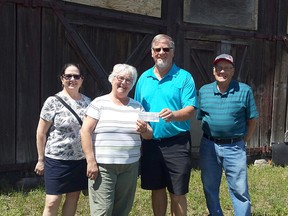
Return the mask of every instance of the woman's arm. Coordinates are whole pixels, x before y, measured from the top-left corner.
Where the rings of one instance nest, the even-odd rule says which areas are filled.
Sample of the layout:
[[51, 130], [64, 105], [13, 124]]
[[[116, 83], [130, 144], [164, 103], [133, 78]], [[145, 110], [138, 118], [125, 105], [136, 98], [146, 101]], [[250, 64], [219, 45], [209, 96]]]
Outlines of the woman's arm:
[[91, 179], [91, 180], [95, 180], [97, 178], [98, 174], [98, 168], [95, 156], [94, 155], [93, 147], [92, 142], [92, 134], [96, 126], [98, 121], [88, 116], [85, 116], [84, 118], [82, 127], [80, 131], [81, 135], [81, 140], [83, 152], [84, 152], [87, 163], [87, 177]]
[[33, 170], [37, 173], [35, 174], [42, 175], [44, 174], [44, 157], [46, 141], [47, 133], [49, 129], [52, 124], [52, 122], [47, 121], [41, 118], [39, 120], [37, 129], [36, 134], [36, 142], [38, 157], [38, 161], [35, 167], [35, 170]]

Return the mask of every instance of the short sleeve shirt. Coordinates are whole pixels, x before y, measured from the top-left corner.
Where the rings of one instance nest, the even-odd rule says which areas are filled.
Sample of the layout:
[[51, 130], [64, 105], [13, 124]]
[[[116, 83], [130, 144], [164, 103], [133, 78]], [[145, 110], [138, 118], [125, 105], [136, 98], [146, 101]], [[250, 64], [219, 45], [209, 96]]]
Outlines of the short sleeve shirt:
[[[192, 106], [197, 109], [196, 90], [194, 80], [191, 74], [183, 69], [180, 68], [174, 64], [173, 65], [169, 72], [160, 80], [155, 76], [154, 71], [154, 67], [149, 69], [142, 74], [137, 83], [136, 87], [135, 96], [135, 100], [139, 101], [143, 106], [146, 111], [151, 112], [160, 112], [164, 108], [168, 108], [173, 111], [182, 109], [188, 106]], [[178, 122], [179, 121], [166, 122], [161, 119], [157, 123], [153, 122], [150, 123], [153, 130], [153, 138], [158, 139], [170, 137], [174, 136], [181, 132], [188, 131], [190, 130], [190, 126], [191, 120], [189, 120]]]
[[[75, 116], [54, 96], [50, 96], [45, 101], [40, 114], [40, 118], [53, 123], [51, 127], [50, 127], [45, 148], [45, 156], [53, 159], [66, 160], [77, 160], [84, 159], [84, 155], [82, 149], [80, 137], [80, 130], [81, 126]], [[82, 120], [84, 116], [86, 108], [89, 104], [91, 100], [87, 97], [81, 94], [81, 100], [72, 100], [60, 92], [56, 94], [61, 97], [78, 115]]]
[[232, 80], [228, 89], [223, 95], [217, 88], [217, 84], [215, 82], [202, 86], [199, 92], [199, 107], [197, 115], [197, 119], [202, 120], [202, 129], [204, 133], [210, 136], [217, 138], [229, 138], [242, 137], [246, 135], [247, 131], [247, 120], [257, 118], [258, 114], [256, 107], [252, 90], [248, 85]]
[[140, 133], [136, 131], [136, 121], [137, 121], [139, 112], [145, 111], [140, 103], [132, 99], [131, 98], [126, 106], [121, 106], [117, 105], [110, 99], [109, 95], [104, 95], [93, 100], [87, 109], [86, 115], [98, 120], [97, 125], [93, 133], [92, 139], [95, 156], [98, 163], [109, 164], [130, 164], [138, 161], [140, 157], [140, 152], [141, 142]]

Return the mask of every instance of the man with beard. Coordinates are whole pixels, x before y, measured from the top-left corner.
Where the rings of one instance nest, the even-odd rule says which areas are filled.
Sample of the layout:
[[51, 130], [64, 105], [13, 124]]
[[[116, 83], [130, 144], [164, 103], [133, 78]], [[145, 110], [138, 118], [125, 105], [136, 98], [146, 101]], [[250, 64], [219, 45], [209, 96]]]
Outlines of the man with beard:
[[153, 139], [149, 140], [143, 140], [142, 145], [141, 170], [141, 188], [148, 190], [152, 190], [152, 207], [155, 216], [162, 216], [166, 215], [167, 205], [167, 196], [166, 187], [169, 193], [171, 201], [171, 215], [187, 215], [187, 205], [186, 194], [188, 191], [191, 168], [191, 146], [190, 123], [197, 105], [195, 84], [192, 75], [188, 72], [178, 67], [173, 61], [175, 49], [174, 41], [168, 35], [160, 34], [154, 37], [151, 44], [151, 52], [155, 65], [143, 73], [136, 84], [135, 99], [141, 103], [147, 112], [155, 112], [159, 113], [159, 122], [149, 122], [153, 130]]

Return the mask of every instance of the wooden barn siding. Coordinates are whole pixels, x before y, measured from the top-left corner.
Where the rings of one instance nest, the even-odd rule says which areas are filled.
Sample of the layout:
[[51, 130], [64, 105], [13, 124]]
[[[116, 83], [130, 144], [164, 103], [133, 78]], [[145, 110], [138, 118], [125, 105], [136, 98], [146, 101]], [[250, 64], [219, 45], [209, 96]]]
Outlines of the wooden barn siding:
[[[202, 43], [199, 48], [203, 52], [202, 56], [198, 51], [199, 59], [204, 59], [204, 63], [198, 65], [198, 68], [205, 67], [205, 63], [209, 62], [209, 70], [211, 75], [211, 57], [208, 57], [212, 52], [213, 56], [223, 48], [223, 42], [227, 41], [232, 43], [247, 44], [248, 48], [247, 56], [244, 65], [247, 64], [245, 77], [243, 73], [238, 79], [252, 86], [260, 116], [258, 121], [257, 128], [251, 140], [248, 144], [249, 148], [265, 146], [270, 146], [274, 140], [283, 141], [285, 128], [287, 108], [287, 102], [286, 98], [287, 90], [287, 66], [287, 46], [283, 41], [282, 36], [285, 36], [287, 13], [288, 9], [287, 2], [279, 1], [279, 6], [276, 2], [268, 1], [259, 1], [259, 15], [258, 30], [256, 33], [247, 31], [214, 28], [208, 29], [202, 26], [190, 25], [184, 24], [182, 28], [186, 31], [186, 40], [191, 42], [195, 47], [195, 42]], [[201, 72], [200, 77], [195, 73], [196, 83], [199, 88], [205, 80], [209, 79], [209, 71], [207, 76]], [[281, 67], [281, 71], [278, 72], [282, 77], [275, 77], [277, 74], [277, 67]], [[191, 62], [198, 55], [194, 53], [189, 61]], [[238, 69], [237, 64], [239, 61], [236, 56], [236, 77]], [[286, 85], [279, 88], [274, 82]], [[277, 28], [282, 28], [282, 31], [277, 31]], [[276, 93], [275, 90], [279, 91], [281, 88], [281, 92]], [[210, 48], [206, 48], [209, 43]], [[190, 44], [190, 49], [194, 46]], [[245, 73], [245, 69], [240, 70]], [[276, 74], [273, 73], [276, 68]], [[275, 97], [275, 93], [279, 98]], [[191, 70], [192, 74], [194, 70]]]
[[[287, 3], [283, 1], [259, 1], [259, 31], [254, 32], [208, 27], [184, 23], [181, 19], [182, 15], [181, 1], [163, 1], [162, 19], [153, 18], [96, 8], [75, 6], [75, 4], [56, 4], [52, 6], [45, 1], [28, 1], [23, 5], [23, 1], [13, 0], [0, 5], [0, 27], [6, 30], [0, 32], [1, 45], [0, 56], [6, 61], [0, 62], [3, 69], [0, 76], [6, 78], [0, 80], [1, 98], [10, 106], [4, 106], [1, 113], [1, 117], [7, 124], [1, 125], [0, 162], [0, 170], [12, 170], [14, 164], [22, 167], [23, 163], [30, 163], [36, 160], [35, 132], [38, 121], [40, 109], [45, 99], [50, 95], [61, 89], [58, 75], [63, 62], [74, 61], [79, 61], [83, 64], [86, 77], [83, 88], [83, 92], [93, 98], [102, 93], [99, 84], [99, 80], [95, 80], [95, 74], [91, 74], [93, 61], [99, 60], [106, 73], [110, 72], [114, 64], [123, 61], [127, 62], [137, 67], [138, 71], [142, 72], [153, 64], [150, 55], [150, 43], [153, 36], [159, 32], [166, 32], [175, 38], [177, 47], [175, 59], [178, 64], [188, 70], [197, 68], [191, 72], [197, 81], [197, 88], [213, 79], [211, 75], [212, 60], [220, 50], [235, 50], [237, 62], [241, 62], [242, 56], [246, 56], [242, 65], [249, 65], [240, 70], [239, 79], [251, 85], [254, 90], [257, 104], [260, 114], [257, 130], [248, 147], [259, 147], [270, 144], [271, 139], [283, 139], [283, 133], [286, 129], [287, 115], [286, 101], [287, 87], [287, 72], [287, 46], [278, 38], [268, 38], [280, 34], [284, 36], [287, 23], [283, 22], [287, 17]], [[69, 34], [57, 12], [63, 15], [69, 26], [79, 34], [78, 42]], [[83, 55], [76, 47], [86, 43], [93, 53]], [[195, 122], [194, 133], [200, 134], [199, 122]], [[282, 20], [278, 27], [274, 28], [276, 20]], [[278, 92], [285, 97], [285, 101], [278, 97]], [[197, 147], [198, 141], [192, 143]], [[175, 13], [178, 16], [168, 16]], [[87, 62], [86, 57], [92, 59]]]
[[[139, 69], [144, 70], [148, 67], [143, 66], [143, 62], [150, 62], [147, 64], [152, 65], [152, 61], [150, 55], [150, 43], [153, 36], [159, 31], [155, 26], [153, 31], [146, 26], [140, 27], [136, 22], [131, 15], [126, 18], [134, 23], [136, 31], [132, 32], [133, 28], [127, 30], [119, 28], [119, 23], [115, 24], [116, 30], [111, 26], [107, 28], [102, 23], [102, 26], [86, 25], [84, 15], [78, 24], [79, 19], [73, 20], [73, 16], [76, 17], [76, 7], [68, 8], [65, 15], [70, 19], [65, 18], [66, 23], [58, 16], [57, 11], [60, 8], [51, 7], [45, 4], [40, 7], [36, 4], [32, 5], [6, 3], [1, 9], [5, 11], [10, 17], [3, 13], [0, 15], [8, 19], [0, 19], [3, 23], [2, 27], [9, 29], [18, 28], [12, 33], [5, 30], [5, 35], [1, 34], [1, 42], [5, 42], [5, 46], [10, 49], [15, 46], [10, 55], [1, 51], [1, 56], [7, 56], [7, 62], [11, 63], [11, 67], [7, 68], [1, 75], [10, 74], [12, 82], [7, 83], [6, 79], [1, 87], [7, 92], [5, 83], [9, 84], [10, 92], [12, 95], [1, 94], [8, 97], [12, 104], [6, 110], [11, 111], [13, 106], [17, 109], [12, 115], [8, 115], [5, 111], [2, 119], [12, 128], [9, 132], [14, 132], [14, 134], [6, 136], [8, 145], [4, 145], [5, 139], [1, 139], [1, 165], [0, 171], [10, 170], [33, 169], [33, 163], [37, 158], [35, 142], [35, 133], [39, 117], [40, 110], [45, 99], [61, 89], [59, 77], [60, 69], [65, 62], [81, 62], [84, 67], [85, 72], [85, 81], [82, 89], [84, 93], [92, 98], [103, 93], [103, 87], [96, 84], [99, 83], [107, 83], [107, 77], [114, 64], [118, 63], [127, 62], [132, 64], [137, 62]], [[97, 77], [88, 70], [92, 63], [86, 60], [92, 58], [97, 56], [106, 73], [105, 79]], [[77, 49], [79, 45], [83, 46], [87, 43], [88, 48], [92, 49], [90, 54], [81, 52]], [[11, 55], [17, 55], [16, 61], [11, 61]], [[150, 32], [150, 35], [143, 34], [148, 28]], [[16, 62], [14, 74], [10, 72]], [[79, 37], [71, 37], [70, 33], [79, 35]], [[15, 101], [11, 100], [14, 94], [15, 96]], [[6, 125], [3, 130], [10, 129]], [[13, 94], [13, 89], [18, 91]], [[11, 34], [16, 40], [12, 40]], [[91, 13], [90, 17], [95, 18]], [[111, 20], [106, 23], [113, 23]], [[10, 139], [15, 137], [15, 141]], [[6, 9], [10, 7], [10, 11]]]
[[16, 113], [16, 90], [15, 86], [17, 86], [15, 81], [16, 73], [16, 51], [15, 53], [16, 46], [15, 42], [16, 38], [16, 32], [15, 25], [11, 25], [11, 23], [15, 23], [16, 18], [15, 13], [14, 4], [0, 4], [0, 12], [1, 16], [0, 21], [0, 25], [2, 30], [0, 32], [0, 71], [0, 94], [1, 108], [0, 117], [1, 121], [0, 128], [0, 164], [4, 164], [15, 163], [15, 154], [16, 148], [15, 144], [16, 136], [16, 129], [14, 123], [16, 119], [15, 111]]
[[275, 9], [278, 13], [278, 18], [275, 22], [274, 32], [278, 35], [282, 36], [282, 40], [278, 40], [275, 46], [275, 68], [270, 68], [274, 70], [275, 76], [273, 86], [273, 94], [272, 117], [271, 142], [284, 142], [284, 133], [288, 130], [287, 103], [288, 77], [287, 79], [288, 71], [288, 34], [288, 1], [280, 0]]

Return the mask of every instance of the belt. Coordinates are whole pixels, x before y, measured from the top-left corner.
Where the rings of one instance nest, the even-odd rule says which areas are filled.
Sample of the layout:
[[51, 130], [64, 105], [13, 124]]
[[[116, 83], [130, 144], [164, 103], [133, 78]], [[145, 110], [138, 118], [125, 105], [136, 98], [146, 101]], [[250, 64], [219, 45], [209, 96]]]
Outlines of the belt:
[[204, 137], [212, 141], [217, 144], [231, 144], [235, 142], [237, 142], [243, 140], [243, 137], [229, 138], [214, 138], [205, 134], [203, 134], [203, 138]]
[[153, 139], [154, 141], [163, 142], [164, 142], [175, 139], [176, 138], [182, 137], [188, 135], [190, 135], [190, 131], [184, 131], [186, 132], [181, 132], [178, 134], [174, 136], [165, 138]]

